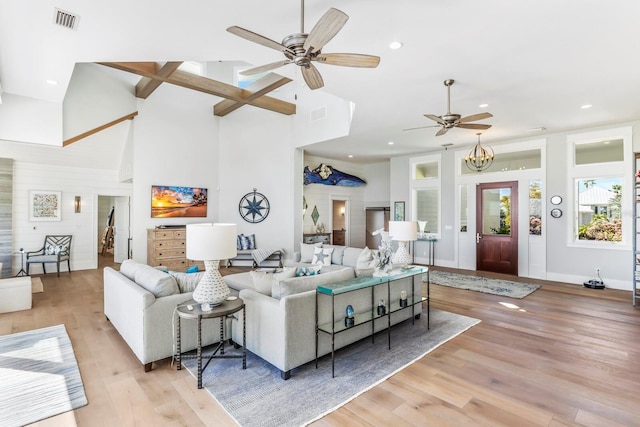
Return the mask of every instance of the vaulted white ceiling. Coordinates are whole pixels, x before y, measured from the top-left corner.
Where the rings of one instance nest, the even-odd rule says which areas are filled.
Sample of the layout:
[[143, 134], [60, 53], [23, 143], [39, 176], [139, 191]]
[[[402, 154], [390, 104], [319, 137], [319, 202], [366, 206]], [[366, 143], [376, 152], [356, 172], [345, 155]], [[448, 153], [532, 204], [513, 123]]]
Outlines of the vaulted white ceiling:
[[[402, 129], [431, 125], [424, 113], [442, 115], [447, 111], [445, 79], [456, 79], [451, 92], [451, 111], [464, 116], [489, 110], [494, 117], [482, 122], [494, 125], [481, 136], [487, 143], [530, 138], [542, 134], [640, 119], [640, 2], [633, 0], [598, 1], [594, 0], [470, 0], [436, 1], [307, 0], [305, 30], [309, 31], [327, 8], [336, 7], [351, 17], [339, 34], [324, 47], [323, 52], [366, 53], [382, 57], [376, 69], [348, 68], [317, 64], [326, 84], [322, 90], [355, 103], [351, 135], [309, 147], [311, 154], [344, 160], [351, 153], [356, 161], [375, 161], [396, 155], [437, 150], [443, 144], [470, 145], [476, 142], [475, 130], [452, 129], [442, 137], [434, 137], [438, 127], [408, 131]], [[261, 1], [257, 0], [220, 1], [185, 0], [174, 2], [112, 0], [107, 2], [72, 0], [3, 0], [0, 4], [0, 82], [3, 92], [61, 104], [76, 62], [141, 61], [243, 61], [257, 66], [282, 59], [281, 53], [229, 34], [225, 28], [235, 24], [280, 42], [286, 35], [300, 31], [300, 2], [296, 0]], [[80, 16], [77, 31], [61, 28], [52, 22], [56, 7]], [[289, 65], [275, 71], [294, 80], [287, 85], [304, 85], [296, 66]], [[391, 41], [402, 41], [402, 49], [390, 50]], [[46, 83], [49, 79], [60, 83], [55, 86]], [[542, 126], [546, 131], [528, 131]]]

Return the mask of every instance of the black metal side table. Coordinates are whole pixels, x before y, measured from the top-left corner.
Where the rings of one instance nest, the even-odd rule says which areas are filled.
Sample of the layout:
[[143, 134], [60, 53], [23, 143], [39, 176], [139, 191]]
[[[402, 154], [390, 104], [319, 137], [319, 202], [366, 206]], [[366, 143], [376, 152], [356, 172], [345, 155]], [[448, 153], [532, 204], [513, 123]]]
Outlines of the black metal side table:
[[[192, 300], [182, 304], [177, 307], [176, 339], [176, 353], [175, 357], [177, 364], [177, 369], [181, 370], [181, 360], [189, 358], [197, 358], [197, 379], [198, 389], [202, 389], [202, 374], [213, 358], [242, 358], [242, 369], [246, 369], [246, 310], [244, 310], [245, 305], [242, 299], [238, 298], [231, 301], [228, 300], [208, 311], [201, 311], [200, 304]], [[243, 313], [243, 332], [242, 355], [226, 355], [224, 349], [224, 332], [227, 317], [241, 310]], [[210, 319], [213, 318], [220, 318], [220, 340], [216, 347], [212, 353], [204, 356], [207, 360], [203, 368], [202, 363], [202, 319]], [[197, 341], [196, 354], [181, 354], [181, 319], [197, 319]]]

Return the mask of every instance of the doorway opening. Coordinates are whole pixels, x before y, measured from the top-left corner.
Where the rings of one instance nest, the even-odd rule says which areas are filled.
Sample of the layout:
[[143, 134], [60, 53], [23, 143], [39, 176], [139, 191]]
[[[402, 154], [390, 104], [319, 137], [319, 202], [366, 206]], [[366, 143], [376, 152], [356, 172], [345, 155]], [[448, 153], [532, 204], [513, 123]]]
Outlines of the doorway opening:
[[383, 228], [388, 231], [388, 225], [390, 218], [390, 207], [372, 207], [365, 210], [366, 216], [366, 246], [369, 248], [375, 249], [379, 247], [381, 242], [381, 235], [372, 235], [373, 231]]
[[99, 265], [113, 263], [121, 263], [125, 260], [131, 258], [130, 215], [130, 197], [126, 196], [115, 196], [99, 195], [98, 200], [97, 237], [97, 250]]
[[334, 245], [346, 246], [349, 241], [348, 214], [348, 200], [332, 199], [332, 239], [331, 243]]

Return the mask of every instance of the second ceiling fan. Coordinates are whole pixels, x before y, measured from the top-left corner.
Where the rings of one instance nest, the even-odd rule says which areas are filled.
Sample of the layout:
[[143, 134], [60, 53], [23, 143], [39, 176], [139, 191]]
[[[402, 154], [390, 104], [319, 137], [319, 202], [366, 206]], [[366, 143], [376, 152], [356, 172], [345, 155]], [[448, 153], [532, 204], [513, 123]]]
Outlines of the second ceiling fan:
[[493, 117], [491, 113], [485, 112], [463, 117], [460, 115], [451, 112], [450, 103], [450, 87], [454, 84], [454, 79], [446, 79], [443, 84], [447, 87], [447, 113], [441, 116], [439, 116], [432, 114], [424, 114], [424, 116], [432, 120], [436, 121], [438, 125], [425, 126], [407, 129], [403, 130], [410, 130], [441, 126], [442, 127], [436, 134], [436, 136], [444, 135], [449, 129], [456, 127], [468, 129], [483, 130], [489, 129], [492, 125], [469, 123], [474, 121], [487, 119]]
[[237, 26], [228, 27], [227, 31], [245, 39], [282, 52], [286, 59], [246, 70], [239, 73], [245, 75], [254, 75], [269, 71], [291, 63], [298, 65], [301, 69], [303, 78], [310, 89], [317, 89], [325, 86], [322, 77], [312, 62], [324, 63], [331, 65], [354, 67], [376, 68], [380, 60], [378, 56], [350, 53], [322, 53], [321, 49], [339, 32], [349, 18], [344, 12], [331, 7], [320, 19], [308, 34], [304, 32], [304, 0], [301, 0], [301, 31], [287, 36], [279, 43], [261, 35]]

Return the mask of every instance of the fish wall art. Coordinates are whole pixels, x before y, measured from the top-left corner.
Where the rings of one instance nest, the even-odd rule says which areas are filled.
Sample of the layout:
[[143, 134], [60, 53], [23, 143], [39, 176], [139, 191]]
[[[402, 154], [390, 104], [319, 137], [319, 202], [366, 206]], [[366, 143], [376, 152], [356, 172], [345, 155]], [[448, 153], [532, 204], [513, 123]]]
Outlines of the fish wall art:
[[338, 186], [357, 187], [367, 185], [364, 180], [353, 175], [347, 174], [338, 170], [327, 164], [321, 163], [319, 166], [312, 170], [310, 170], [308, 166], [305, 166], [304, 171], [304, 185], [315, 184]]

